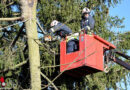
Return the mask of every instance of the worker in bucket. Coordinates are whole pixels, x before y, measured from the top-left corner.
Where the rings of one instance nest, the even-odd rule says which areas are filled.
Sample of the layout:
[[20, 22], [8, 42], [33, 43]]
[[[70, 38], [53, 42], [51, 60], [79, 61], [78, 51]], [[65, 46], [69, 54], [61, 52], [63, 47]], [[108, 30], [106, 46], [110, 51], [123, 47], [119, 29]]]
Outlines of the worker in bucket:
[[[69, 27], [62, 23], [56, 20], [53, 20], [50, 25], [52, 28], [48, 31], [50, 32], [52, 37], [54, 37], [50, 40], [60, 39], [58, 40], [65, 39], [66, 36], [70, 36], [72, 33], [72, 31]], [[75, 39], [76, 38], [69, 38], [67, 41], [67, 53], [69, 53], [73, 52], [77, 50], [77, 45]]]
[[93, 31], [92, 31], [94, 27], [95, 23], [95, 22], [94, 18], [90, 15], [90, 8], [89, 10], [86, 6], [84, 9], [83, 7], [82, 14], [81, 26], [81, 30], [85, 30], [86, 33], [93, 33]]

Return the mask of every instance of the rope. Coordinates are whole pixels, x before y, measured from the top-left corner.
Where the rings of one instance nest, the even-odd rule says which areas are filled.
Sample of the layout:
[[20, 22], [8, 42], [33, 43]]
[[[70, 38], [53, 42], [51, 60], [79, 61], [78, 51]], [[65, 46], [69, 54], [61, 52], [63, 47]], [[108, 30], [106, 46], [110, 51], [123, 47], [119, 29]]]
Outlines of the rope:
[[[98, 51], [95, 51], [91, 53], [87, 56], [86, 57], [78, 60], [77, 60], [79, 56], [88, 48], [95, 44], [94, 43], [91, 44], [79, 53], [79, 55], [74, 59], [74, 61], [70, 63], [66, 63], [66, 64], [60, 64], [60, 65], [56, 65], [56, 66], [44, 66], [45, 68], [58, 67], [63, 65], [69, 65], [64, 69], [65, 70], [58, 74], [57, 76], [52, 80], [52, 84], [57, 78], [60, 77], [73, 63], [84, 60], [84, 59], [88, 58], [90, 56], [103, 50], [98, 50]], [[50, 86], [51, 83], [48, 84], [48, 85], [45, 86], [45, 87], [41, 88], [44, 89], [47, 88], [48, 86]], [[43, 67], [41, 67], [42, 69]], [[76, 60], [77, 60], [77, 61]]]
[[[90, 46], [87, 47], [79, 53], [79, 55], [75, 58], [73, 62], [72, 62], [60, 73], [51, 81], [53, 82], [65, 72], [74, 62], [75, 64], [75, 62], [78, 58], [85, 50], [95, 44], [93, 42], [91, 46], [91, 43]], [[47, 88], [51, 83], [48, 84], [48, 85], [42, 88], [43, 89]], [[94, 52], [85, 57], [86, 58], [92, 55]]]
[[[65, 72], [71, 65], [76, 62], [81, 61], [87, 58], [88, 57], [96, 53], [96, 51], [91, 53], [92, 53], [85, 57], [85, 58], [82, 58], [83, 59], [77, 60], [77, 58], [72, 62], [71, 63], [68, 63], [70, 65], [65, 68], [64, 71], [61, 72], [59, 75], [58, 75], [52, 80], [52, 82], [49, 83], [49, 84], [44, 87], [42, 89], [44, 89], [46, 88], [49, 86], [59, 77]], [[59, 66], [61, 66], [60, 64]], [[79, 57], [79, 56], [78, 56]], [[76, 61], [77, 60], [77, 61]], [[65, 64], [64, 64], [65, 65]]]
[[[48, 68], [53, 68], [62, 66], [71, 64], [72, 62], [71, 63], [61, 64], [52, 66], [51, 64], [51, 66], [47, 66], [41, 67], [39, 67], [43, 69]], [[74, 62], [74, 63], [77, 62], [81, 61], [85, 59], [86, 59], [86, 57], [75, 61]], [[90, 54], [90, 55], [101, 51], [98, 50], [97, 52], [94, 52]]]
[[[40, 68], [44, 68], [42, 69], [46, 68], [51, 68], [58, 67], [71, 64], [73, 62], [70, 63], [62, 64], [51, 66], [45, 66]], [[81, 61], [87, 58], [85, 56], [84, 58], [74, 61], [74, 63]], [[96, 52], [94, 52], [89, 55], [87, 56], [90, 56]]]

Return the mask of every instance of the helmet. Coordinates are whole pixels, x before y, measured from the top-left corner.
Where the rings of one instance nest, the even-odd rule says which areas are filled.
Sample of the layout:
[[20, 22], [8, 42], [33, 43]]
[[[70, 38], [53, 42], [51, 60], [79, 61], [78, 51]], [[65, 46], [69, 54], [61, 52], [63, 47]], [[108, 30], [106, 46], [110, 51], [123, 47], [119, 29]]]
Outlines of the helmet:
[[89, 10], [86, 6], [82, 11], [82, 14], [89, 14], [90, 12], [90, 8]]
[[57, 20], [53, 20], [51, 23], [51, 27], [52, 27], [58, 24], [59, 22]]

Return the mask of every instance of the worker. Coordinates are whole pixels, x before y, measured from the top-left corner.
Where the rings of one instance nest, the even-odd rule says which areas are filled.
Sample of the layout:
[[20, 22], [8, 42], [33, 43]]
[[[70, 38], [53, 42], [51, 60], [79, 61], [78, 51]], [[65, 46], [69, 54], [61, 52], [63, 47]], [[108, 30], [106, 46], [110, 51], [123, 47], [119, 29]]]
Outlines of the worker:
[[93, 29], [95, 24], [95, 20], [94, 19], [90, 14], [90, 8], [89, 10], [86, 6], [82, 11], [82, 15], [81, 26], [81, 30], [85, 30], [86, 33], [88, 33], [88, 31], [90, 32], [94, 32], [92, 31]]
[[[66, 36], [70, 36], [72, 33], [72, 31], [69, 27], [62, 23], [56, 20], [54, 20], [51, 22], [51, 26], [52, 28], [48, 31], [53, 34], [51, 35], [53, 36], [57, 36], [61, 38], [61, 39], [65, 39]], [[67, 42], [67, 53], [70, 53], [76, 51], [78, 48], [76, 42], [76, 41], [73, 37], [71, 40], [70, 38]]]

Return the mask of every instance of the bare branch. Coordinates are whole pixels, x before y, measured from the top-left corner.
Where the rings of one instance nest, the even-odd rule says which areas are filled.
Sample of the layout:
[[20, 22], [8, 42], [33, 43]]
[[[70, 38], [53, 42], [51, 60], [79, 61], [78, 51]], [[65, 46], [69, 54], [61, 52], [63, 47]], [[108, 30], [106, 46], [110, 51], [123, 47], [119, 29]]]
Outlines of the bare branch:
[[23, 50], [23, 53], [25, 53], [28, 48], [28, 45], [26, 41], [26, 46]]
[[11, 5], [15, 3], [14, 2], [10, 2], [10, 3], [6, 5], [6, 7]]
[[44, 34], [46, 34], [45, 30], [44, 30], [40, 24], [40, 22], [39, 24], [37, 20], [37, 24], [43, 33]]
[[52, 84], [52, 86], [56, 89], [54, 90], [58, 90], [58, 89], [50, 79], [45, 75], [41, 72], [41, 74], [48, 82]]
[[17, 12], [13, 12], [12, 15], [15, 16], [20, 16], [21, 13]]
[[23, 30], [24, 26], [23, 24], [19, 31], [16, 37], [15, 39], [14, 37], [14, 39], [11, 43], [10, 47], [13, 47], [18, 39]]
[[11, 21], [22, 20], [24, 18], [20, 17], [13, 17], [11, 18], [0, 18], [0, 21]]
[[5, 72], [11, 70], [13, 70], [17, 68], [22, 66], [23, 65], [27, 63], [27, 61], [24, 61], [18, 64], [13, 67], [8, 68], [3, 70], [0, 70], [0, 73]]

